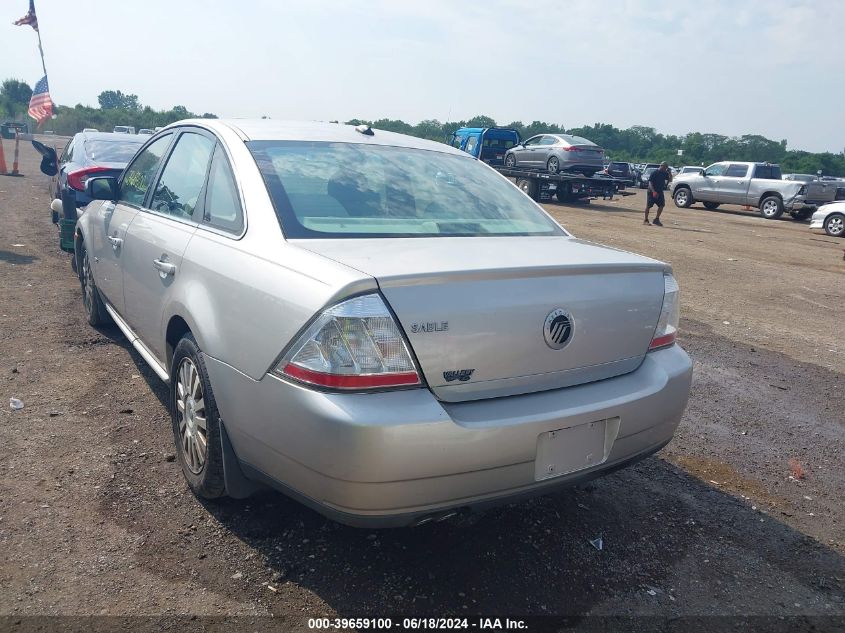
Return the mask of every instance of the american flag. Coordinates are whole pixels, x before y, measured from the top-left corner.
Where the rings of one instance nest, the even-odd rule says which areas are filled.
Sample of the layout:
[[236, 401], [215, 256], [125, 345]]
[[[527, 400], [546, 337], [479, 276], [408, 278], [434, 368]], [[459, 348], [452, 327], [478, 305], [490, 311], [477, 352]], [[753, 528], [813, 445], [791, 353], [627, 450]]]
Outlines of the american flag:
[[37, 82], [29, 104], [28, 115], [37, 121], [38, 125], [42, 125], [44, 121], [50, 119], [53, 114], [53, 105], [49, 93], [47, 76], [46, 75]]
[[34, 6], [34, 0], [30, 0], [29, 9], [26, 15], [13, 23], [16, 25], [30, 25], [37, 33], [38, 29], [38, 23], [36, 14]]

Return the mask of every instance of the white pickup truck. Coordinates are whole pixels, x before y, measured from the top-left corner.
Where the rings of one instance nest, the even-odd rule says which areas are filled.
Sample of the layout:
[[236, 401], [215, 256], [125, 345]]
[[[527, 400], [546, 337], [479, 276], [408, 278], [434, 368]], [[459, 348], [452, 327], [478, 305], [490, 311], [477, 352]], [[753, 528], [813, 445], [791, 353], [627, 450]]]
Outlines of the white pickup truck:
[[702, 174], [694, 173], [677, 175], [672, 184], [672, 194], [676, 206], [686, 208], [697, 202], [702, 202], [706, 209], [715, 209], [722, 204], [746, 205], [756, 207], [765, 219], [778, 219], [786, 210], [795, 220], [805, 220], [817, 207], [807, 199], [807, 187], [805, 183], [783, 180], [780, 167], [774, 164], [730, 161], [716, 163], [706, 168]]

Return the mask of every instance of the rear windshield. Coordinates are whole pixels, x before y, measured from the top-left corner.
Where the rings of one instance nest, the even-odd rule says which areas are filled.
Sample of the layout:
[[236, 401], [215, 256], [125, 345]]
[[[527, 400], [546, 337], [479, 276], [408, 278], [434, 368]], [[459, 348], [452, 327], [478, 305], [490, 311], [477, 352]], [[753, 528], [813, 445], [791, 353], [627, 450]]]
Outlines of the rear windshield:
[[128, 163], [142, 144], [144, 139], [138, 140], [130, 138], [126, 139], [108, 140], [88, 140], [84, 143], [86, 155], [94, 162], [105, 162]]
[[628, 164], [623, 162], [611, 162], [609, 166], [612, 169], [618, 169], [627, 170], [628, 168]]
[[247, 143], [261, 171], [287, 238], [411, 237], [501, 235], [565, 235], [564, 231], [536, 207], [534, 203], [499, 174], [472, 158], [416, 149], [343, 143], [266, 141], [255, 141]]
[[782, 173], [780, 167], [777, 165], [756, 165], [755, 168], [753, 177], [761, 179], [767, 179], [782, 180]]
[[591, 141], [582, 137], [564, 134], [560, 134], [562, 135], [557, 135], [571, 145], [596, 145]]
[[493, 139], [485, 137], [483, 141], [483, 147], [487, 147], [499, 149], [507, 149], [512, 148], [516, 144], [515, 140], [509, 139]]

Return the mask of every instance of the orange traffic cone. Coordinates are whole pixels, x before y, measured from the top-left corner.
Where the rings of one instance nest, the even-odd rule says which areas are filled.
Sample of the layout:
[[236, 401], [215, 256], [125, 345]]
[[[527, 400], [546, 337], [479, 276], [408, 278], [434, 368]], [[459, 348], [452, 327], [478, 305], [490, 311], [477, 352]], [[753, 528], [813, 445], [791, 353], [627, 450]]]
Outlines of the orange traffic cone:
[[2, 138], [0, 138], [0, 175], [6, 175], [7, 168], [4, 155], [3, 148]]

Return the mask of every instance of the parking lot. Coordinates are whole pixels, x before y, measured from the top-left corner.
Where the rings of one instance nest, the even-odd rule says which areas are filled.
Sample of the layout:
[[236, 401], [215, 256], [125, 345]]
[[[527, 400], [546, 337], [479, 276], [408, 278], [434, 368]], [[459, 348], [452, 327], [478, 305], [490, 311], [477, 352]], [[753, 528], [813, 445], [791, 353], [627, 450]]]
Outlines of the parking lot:
[[[97, 331], [85, 324], [78, 285], [49, 218], [49, 195], [33, 149], [22, 144], [21, 178], [0, 178], [0, 307], [0, 381], [4, 385], [0, 437], [0, 615], [66, 614], [159, 615], [288, 615], [298, 625], [304, 616], [408, 614], [727, 615], [845, 616], [845, 438], [845, 241], [811, 233], [804, 222], [765, 220], [743, 209], [665, 208], [663, 228], [642, 225], [643, 193], [580, 205], [546, 204], [547, 210], [576, 236], [671, 262], [682, 291], [681, 343], [696, 362], [691, 401], [676, 437], [668, 447], [638, 465], [559, 494], [418, 528], [374, 532], [337, 525], [274, 492], [244, 501], [202, 503], [189, 492], [175, 460], [165, 388], [117, 329]], [[24, 401], [24, 409], [13, 412], [4, 402], [13, 397]]]

